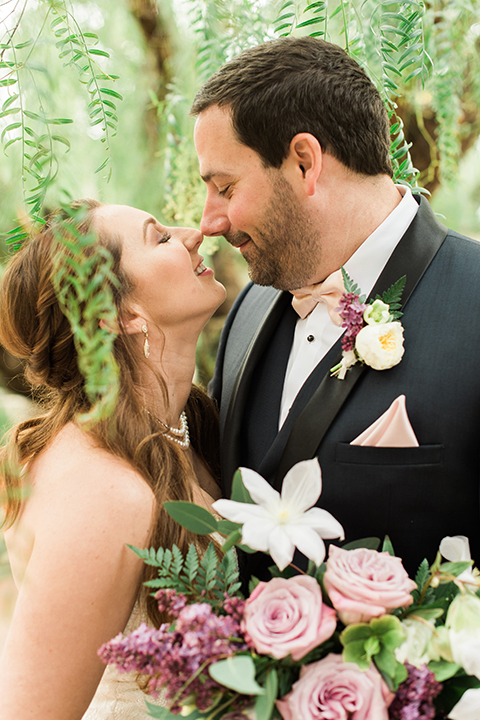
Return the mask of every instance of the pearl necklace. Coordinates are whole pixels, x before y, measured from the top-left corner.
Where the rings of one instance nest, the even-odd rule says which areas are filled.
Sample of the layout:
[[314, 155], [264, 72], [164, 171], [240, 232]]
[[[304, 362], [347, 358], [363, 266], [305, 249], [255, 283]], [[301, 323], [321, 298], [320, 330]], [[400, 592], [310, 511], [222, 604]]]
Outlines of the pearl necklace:
[[145, 412], [151, 416], [156, 422], [166, 429], [165, 436], [170, 440], [176, 443], [181, 447], [185, 449], [189, 448], [190, 442], [189, 431], [187, 417], [185, 411], [182, 412], [180, 416], [180, 428], [174, 428], [168, 425], [155, 416], [146, 408], [144, 408]]

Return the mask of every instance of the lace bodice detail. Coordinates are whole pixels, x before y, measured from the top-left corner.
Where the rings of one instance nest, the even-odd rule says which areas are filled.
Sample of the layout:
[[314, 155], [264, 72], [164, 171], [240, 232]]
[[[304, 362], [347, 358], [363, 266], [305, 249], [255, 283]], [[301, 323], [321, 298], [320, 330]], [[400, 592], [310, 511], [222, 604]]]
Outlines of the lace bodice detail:
[[[146, 720], [148, 716], [145, 702], [147, 699], [150, 704], [165, 705], [161, 698], [156, 700], [146, 694], [141, 690], [136, 681], [137, 673], [133, 672], [120, 673], [114, 665], [107, 665], [94, 697], [82, 720]], [[139, 627], [142, 622], [147, 622], [147, 618], [136, 604], [124, 632], [125, 636]]]

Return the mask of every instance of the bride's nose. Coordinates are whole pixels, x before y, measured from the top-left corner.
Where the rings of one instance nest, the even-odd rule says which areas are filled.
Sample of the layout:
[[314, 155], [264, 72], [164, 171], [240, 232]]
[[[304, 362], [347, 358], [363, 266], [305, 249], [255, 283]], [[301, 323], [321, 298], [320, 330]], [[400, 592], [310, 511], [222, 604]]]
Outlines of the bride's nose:
[[187, 249], [191, 252], [197, 250], [203, 241], [204, 238], [202, 233], [200, 231], [193, 228], [179, 228], [181, 234], [180, 238], [183, 243]]

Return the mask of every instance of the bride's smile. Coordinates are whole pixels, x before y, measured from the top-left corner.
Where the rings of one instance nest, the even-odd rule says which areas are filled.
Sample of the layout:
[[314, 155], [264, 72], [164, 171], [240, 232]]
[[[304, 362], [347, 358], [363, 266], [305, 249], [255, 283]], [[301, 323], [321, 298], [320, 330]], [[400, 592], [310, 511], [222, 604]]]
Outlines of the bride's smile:
[[191, 328], [193, 333], [198, 333], [225, 297], [225, 291], [222, 285], [215, 280], [212, 270], [204, 265], [204, 257], [198, 252], [204, 237], [199, 231], [191, 228], [166, 227], [148, 213], [132, 207], [120, 205], [107, 205], [96, 208], [95, 223], [101, 231], [107, 229], [112, 236], [118, 238], [122, 247], [122, 268], [134, 285], [131, 295], [132, 302], [137, 304], [147, 321], [158, 324], [164, 332], [170, 328]]

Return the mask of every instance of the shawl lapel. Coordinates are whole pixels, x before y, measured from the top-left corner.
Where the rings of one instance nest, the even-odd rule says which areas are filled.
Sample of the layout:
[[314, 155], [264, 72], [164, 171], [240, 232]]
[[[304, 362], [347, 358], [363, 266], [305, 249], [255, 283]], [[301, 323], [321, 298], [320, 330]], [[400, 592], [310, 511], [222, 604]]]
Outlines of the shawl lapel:
[[274, 331], [281, 319], [286, 308], [291, 301], [290, 293], [280, 292], [275, 297], [259, 326], [247, 350], [235, 381], [232, 391], [225, 421], [224, 438], [222, 453], [222, 476], [224, 484], [224, 495], [229, 498], [234, 471], [239, 467], [240, 445], [240, 436], [245, 406], [252, 377], [256, 367]]
[[[345, 379], [341, 381], [330, 376], [329, 371], [325, 374], [318, 387], [296, 419], [280, 460], [275, 479], [274, 486], [279, 489], [288, 470], [299, 461], [314, 457], [319, 446], [328, 429], [361, 376], [367, 370], [367, 366], [358, 363], [347, 371]], [[415, 218], [392, 254], [372, 291], [372, 297], [382, 293], [401, 277], [406, 274], [406, 283], [403, 295], [403, 306], [407, 303], [409, 298], [439, 249], [447, 234], [448, 229], [437, 221], [426, 199], [418, 198], [420, 206]], [[333, 364], [341, 360], [341, 353]]]

